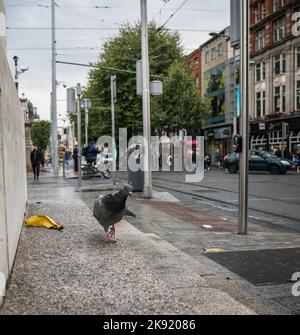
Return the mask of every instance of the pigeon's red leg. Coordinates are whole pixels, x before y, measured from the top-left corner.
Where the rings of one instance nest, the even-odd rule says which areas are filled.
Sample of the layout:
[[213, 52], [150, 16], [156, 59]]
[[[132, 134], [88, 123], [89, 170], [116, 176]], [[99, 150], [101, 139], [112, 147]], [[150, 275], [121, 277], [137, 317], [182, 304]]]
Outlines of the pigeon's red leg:
[[111, 233], [112, 231], [111, 237], [115, 237], [115, 231], [116, 233], [115, 228], [115, 226], [113, 225], [112, 229]]
[[112, 231], [108, 232], [106, 234], [106, 240], [108, 244], [114, 244], [118, 242], [114, 240], [112, 238]]

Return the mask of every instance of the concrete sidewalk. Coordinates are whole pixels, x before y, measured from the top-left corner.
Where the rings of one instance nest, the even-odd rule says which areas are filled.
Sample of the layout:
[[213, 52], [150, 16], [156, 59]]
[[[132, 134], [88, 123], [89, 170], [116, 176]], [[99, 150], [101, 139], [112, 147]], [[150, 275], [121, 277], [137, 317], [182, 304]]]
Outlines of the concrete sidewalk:
[[[75, 192], [76, 185], [71, 185], [68, 181], [48, 175], [43, 175], [39, 184], [29, 183], [29, 215], [41, 213], [50, 216], [65, 227], [62, 232], [37, 228], [24, 227], [13, 271], [4, 305], [0, 311], [0, 314], [124, 314], [132, 315], [153, 314], [255, 314], [254, 310], [245, 306], [227, 293], [215, 287], [211, 287], [207, 270], [203, 265], [175, 246], [163, 239], [157, 234], [143, 232], [124, 220], [117, 227], [118, 245], [107, 245], [103, 238], [103, 230], [92, 216], [91, 208], [92, 202], [85, 194]], [[167, 215], [136, 199], [130, 201], [130, 205], [140, 206], [139, 215], [138, 220], [144, 223], [151, 218], [143, 216], [149, 211], [156, 215], [161, 215], [166, 221]]]

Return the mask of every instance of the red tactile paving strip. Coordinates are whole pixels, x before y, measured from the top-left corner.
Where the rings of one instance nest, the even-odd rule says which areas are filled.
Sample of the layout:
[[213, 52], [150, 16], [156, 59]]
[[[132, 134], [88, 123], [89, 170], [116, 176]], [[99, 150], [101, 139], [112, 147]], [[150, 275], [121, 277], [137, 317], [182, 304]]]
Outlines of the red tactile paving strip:
[[[143, 200], [143, 204], [144, 203], [162, 212], [186, 222], [190, 223], [198, 227], [201, 231], [212, 232], [237, 232], [237, 224], [232, 222], [229, 220], [223, 220], [215, 214], [208, 212], [201, 211], [178, 203]], [[209, 225], [213, 227], [213, 229], [207, 229], [202, 226], [204, 225]]]

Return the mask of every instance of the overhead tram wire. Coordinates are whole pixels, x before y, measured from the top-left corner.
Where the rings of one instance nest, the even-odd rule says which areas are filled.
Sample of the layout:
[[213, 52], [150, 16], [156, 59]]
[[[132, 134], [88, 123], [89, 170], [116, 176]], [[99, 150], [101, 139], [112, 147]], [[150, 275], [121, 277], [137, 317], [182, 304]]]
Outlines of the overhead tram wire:
[[[126, 73], [134, 75], [136, 75], [136, 71], [127, 70], [104, 66], [100, 65], [88, 64], [72, 62], [61, 61], [57, 60], [56, 62], [57, 64], [61, 64], [86, 67], [92, 68], [103, 69], [108, 71], [112, 71], [122, 73]], [[177, 79], [156, 75], [150, 74], [150, 77], [163, 80], [178, 81]], [[192, 80], [183, 80], [186, 81], [193, 81], [194, 83], [194, 79], [190, 79]], [[94, 79], [89, 79], [92, 80]]]
[[[139, 10], [139, 7], [127, 6], [100, 6], [94, 5], [96, 6], [82, 5], [60, 5], [60, 8], [76, 8], [97, 9], [120, 9], [135, 10]], [[211, 12], [212, 13], [229, 13], [229, 10], [223, 9], [214, 9], [192, 8], [183, 8], [179, 10], [182, 11], [189, 11], [193, 12], [195, 11], [207, 13]], [[7, 5], [6, 7], [39, 7], [46, 8], [50, 6], [40, 4], [35, 1], [33, 2], [28, 2], [29, 4], [30, 5], [26, 6], [23, 4], [25, 3], [13, 5]], [[170, 11], [178, 10], [178, 8], [172, 8], [168, 7], [170, 8], [166, 8], [163, 10]], [[163, 8], [154, 7], [150, 7], [149, 10], [160, 10]]]
[[182, 4], [176, 9], [164, 23], [157, 29], [157, 33], [161, 31], [163, 29], [164, 29], [167, 24], [180, 10], [189, 0], [184, 0]]
[[[184, 28], [180, 29], [172, 28], [164, 28], [165, 30], [170, 31], [189, 32], [203, 32], [207, 33], [212, 32], [212, 30], [204, 29], [188, 29]], [[51, 27], [6, 27], [7, 30], [51, 30]], [[76, 27], [75, 29], [77, 30], [106, 30], [117, 31], [120, 29], [118, 28], [108, 28], [90, 27]], [[57, 27], [56, 30], [75, 30], [71, 27]]]

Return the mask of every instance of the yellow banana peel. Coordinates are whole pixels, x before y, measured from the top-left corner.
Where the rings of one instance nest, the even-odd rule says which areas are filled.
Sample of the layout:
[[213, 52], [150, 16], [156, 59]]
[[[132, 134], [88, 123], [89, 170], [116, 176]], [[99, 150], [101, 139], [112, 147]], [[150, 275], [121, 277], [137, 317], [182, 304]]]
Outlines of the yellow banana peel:
[[25, 220], [25, 224], [26, 226], [37, 227], [41, 227], [49, 229], [63, 230], [63, 226], [56, 223], [54, 220], [47, 216], [43, 215], [35, 215]]

